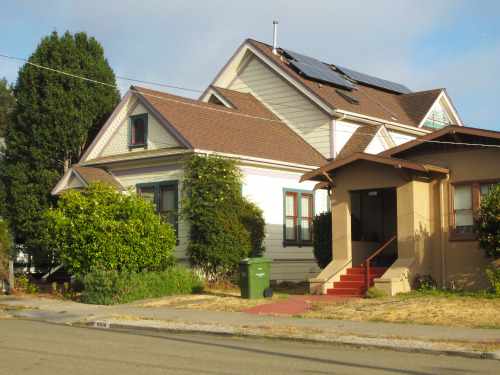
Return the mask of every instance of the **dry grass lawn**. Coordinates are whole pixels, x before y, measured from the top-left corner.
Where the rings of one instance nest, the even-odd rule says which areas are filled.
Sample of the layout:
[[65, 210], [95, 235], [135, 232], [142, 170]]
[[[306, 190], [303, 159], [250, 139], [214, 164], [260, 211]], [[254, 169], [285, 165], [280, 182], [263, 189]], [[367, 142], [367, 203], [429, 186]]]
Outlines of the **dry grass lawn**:
[[400, 296], [369, 300], [363, 299], [325, 306], [313, 306], [312, 310], [300, 315], [305, 318], [313, 318], [387, 322], [466, 327], [500, 329], [500, 299], [489, 299], [453, 296], [420, 296], [412, 298]]
[[[478, 298], [454, 295], [406, 295], [376, 299], [360, 299], [338, 304], [325, 305], [313, 303], [312, 309], [297, 316], [304, 318], [369, 321], [451, 326], [500, 329], [500, 299], [494, 299]], [[160, 307], [165, 306], [182, 309], [212, 310], [236, 312], [259, 305], [288, 300], [288, 294], [306, 294], [304, 285], [290, 285], [274, 287], [275, 293], [272, 299], [249, 300], [240, 298], [240, 291], [236, 288], [217, 289], [209, 288], [202, 294], [196, 295], [180, 296], [144, 303], [140, 306]]]

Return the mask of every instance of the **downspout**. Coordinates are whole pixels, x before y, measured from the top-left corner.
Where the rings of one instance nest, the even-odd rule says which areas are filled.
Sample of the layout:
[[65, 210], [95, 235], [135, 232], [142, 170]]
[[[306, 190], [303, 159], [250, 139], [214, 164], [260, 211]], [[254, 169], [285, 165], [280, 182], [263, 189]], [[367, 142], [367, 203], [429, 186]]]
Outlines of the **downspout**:
[[444, 213], [445, 207], [444, 203], [445, 201], [444, 185], [449, 181], [449, 173], [447, 173], [445, 178], [440, 181], [440, 226], [441, 234], [440, 232], [441, 248], [441, 277], [442, 287], [446, 286], [445, 285], [446, 279], [446, 262], [445, 239], [445, 211]]

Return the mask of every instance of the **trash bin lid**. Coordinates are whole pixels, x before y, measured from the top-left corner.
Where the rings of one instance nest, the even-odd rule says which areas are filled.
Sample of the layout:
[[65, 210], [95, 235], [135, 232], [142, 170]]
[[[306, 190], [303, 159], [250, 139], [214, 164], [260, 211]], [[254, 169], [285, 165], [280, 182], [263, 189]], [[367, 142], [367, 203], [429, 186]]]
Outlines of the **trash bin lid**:
[[273, 262], [273, 259], [267, 258], [247, 258], [239, 261], [238, 260], [238, 264], [252, 264], [265, 263], [269, 263]]

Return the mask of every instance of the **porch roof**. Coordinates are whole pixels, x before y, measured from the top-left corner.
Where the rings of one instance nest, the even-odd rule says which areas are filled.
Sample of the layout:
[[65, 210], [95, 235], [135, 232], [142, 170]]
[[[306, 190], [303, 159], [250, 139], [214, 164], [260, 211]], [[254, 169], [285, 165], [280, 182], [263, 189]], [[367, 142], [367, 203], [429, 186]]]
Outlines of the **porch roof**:
[[322, 167], [307, 173], [301, 177], [300, 182], [308, 180], [321, 181], [322, 183], [316, 185], [316, 189], [326, 187], [325, 183], [327, 183], [334, 186], [334, 183], [330, 176], [330, 173], [341, 168], [344, 168], [360, 161], [366, 161], [393, 166], [394, 168], [407, 169], [424, 172], [435, 172], [444, 174], [449, 173], [449, 169], [443, 167], [401, 159], [385, 156], [362, 153], [356, 153], [342, 159], [328, 164]]

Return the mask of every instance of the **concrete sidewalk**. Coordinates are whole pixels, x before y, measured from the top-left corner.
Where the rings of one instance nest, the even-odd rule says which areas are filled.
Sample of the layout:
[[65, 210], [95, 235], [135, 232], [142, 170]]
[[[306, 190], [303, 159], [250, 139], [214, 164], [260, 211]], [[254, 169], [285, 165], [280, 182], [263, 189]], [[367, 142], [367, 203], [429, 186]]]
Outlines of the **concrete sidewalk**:
[[267, 337], [291, 340], [346, 345], [353, 347], [369, 347], [399, 351], [461, 356], [475, 358], [500, 359], [500, 351], [486, 351], [478, 348], [487, 344], [496, 348], [500, 347], [500, 330], [385, 323], [363, 322], [340, 320], [294, 318], [289, 316], [195, 310], [185, 309], [141, 307], [130, 304], [110, 306], [90, 305], [67, 301], [6, 296], [0, 296], [0, 305], [21, 306], [26, 308], [17, 310], [0, 310], [0, 312], [30, 319], [66, 324], [81, 324], [110, 329], [135, 329], [159, 332], [191, 332], [253, 337]]

